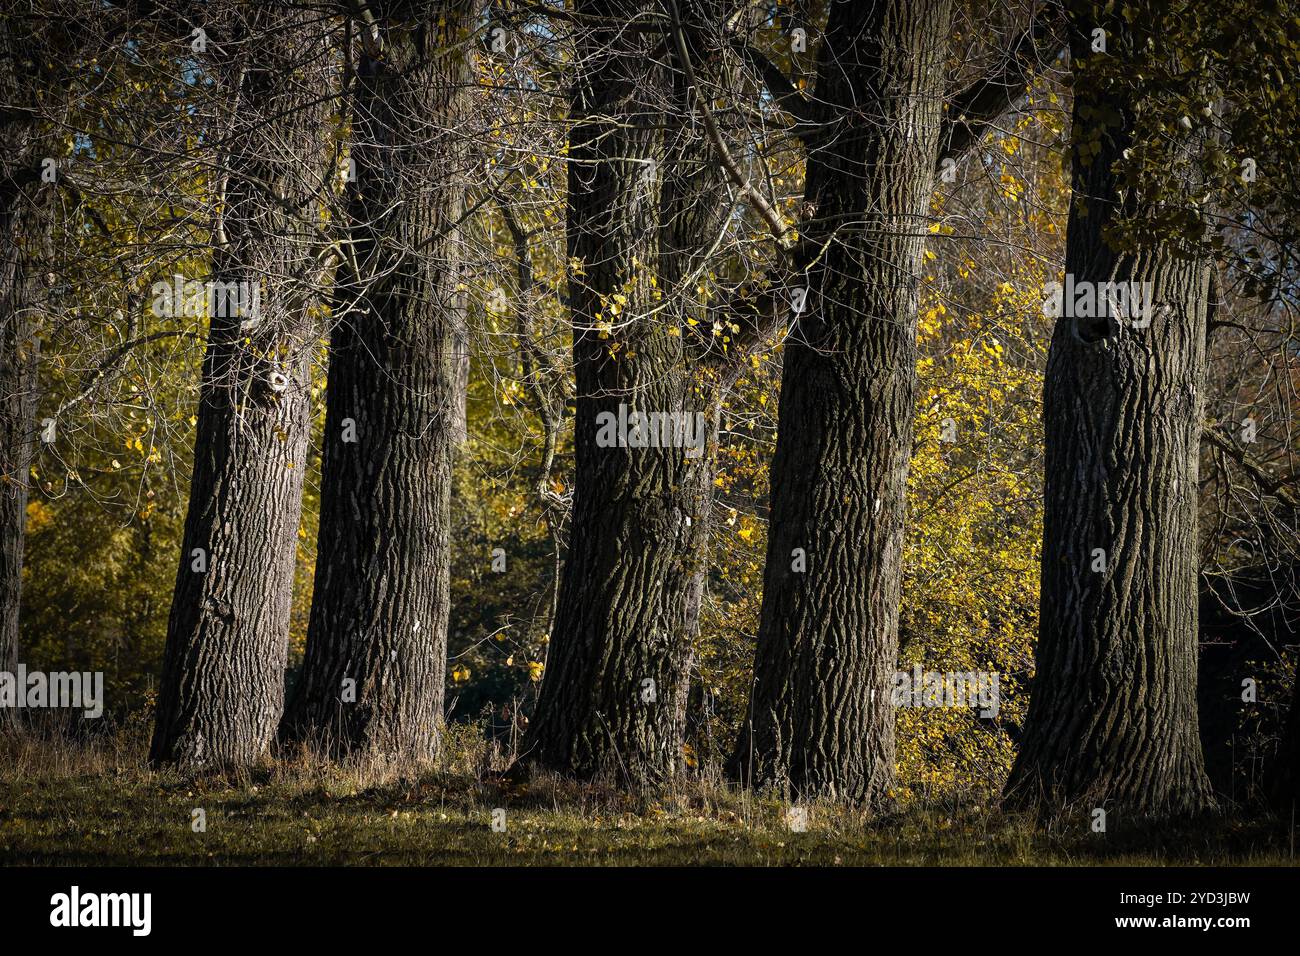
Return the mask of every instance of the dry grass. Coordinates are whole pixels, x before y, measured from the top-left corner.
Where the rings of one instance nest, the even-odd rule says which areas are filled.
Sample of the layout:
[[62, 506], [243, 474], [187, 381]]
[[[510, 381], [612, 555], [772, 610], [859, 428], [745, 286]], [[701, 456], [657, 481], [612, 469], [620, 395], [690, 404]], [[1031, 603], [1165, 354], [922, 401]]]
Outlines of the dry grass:
[[[628, 794], [606, 784], [580, 784], [550, 776], [536, 776], [525, 786], [510, 785], [499, 776], [507, 758], [486, 746], [476, 727], [452, 726], [438, 764], [420, 768], [370, 764], [331, 764], [304, 750], [240, 775], [183, 776], [146, 767], [147, 729], [138, 725], [111, 736], [74, 742], [51, 734], [0, 736], [0, 861], [7, 864], [532, 865], [852, 865], [1287, 864], [1293, 861], [1289, 836], [1275, 821], [1228, 816], [1189, 827], [1135, 829], [1127, 833], [1093, 834], [1082, 819], [1056, 821], [1045, 830], [986, 806], [935, 803], [905, 807], [893, 815], [871, 819], [840, 806], [809, 805], [807, 832], [791, 832], [784, 803], [775, 796], [748, 796], [722, 783], [715, 771], [692, 777], [664, 793]], [[506, 809], [506, 833], [492, 832], [492, 810]], [[206, 832], [196, 832], [191, 825], [197, 808], [206, 814]]]

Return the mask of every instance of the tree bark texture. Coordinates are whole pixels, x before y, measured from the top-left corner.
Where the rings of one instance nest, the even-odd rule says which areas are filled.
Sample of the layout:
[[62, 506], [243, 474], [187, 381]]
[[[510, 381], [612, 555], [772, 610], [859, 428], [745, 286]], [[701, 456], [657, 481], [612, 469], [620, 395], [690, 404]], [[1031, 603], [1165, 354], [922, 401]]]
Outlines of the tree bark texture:
[[[1009, 803], [1043, 810], [1113, 808], [1131, 816], [1191, 814], [1213, 805], [1198, 733], [1196, 694], [1198, 615], [1198, 470], [1210, 265], [1205, 255], [1184, 256], [1156, 241], [1142, 240], [1136, 250], [1118, 251], [1105, 233], [1118, 219], [1143, 215], [1139, 197], [1123, 195], [1113, 168], [1128, 147], [1135, 98], [1124, 104], [1085, 80], [1077, 84], [1073, 110], [1074, 168], [1065, 265], [1067, 283], [1138, 282], [1151, 291], [1151, 316], [1077, 317], [1066, 310], [1054, 328], [1044, 387], [1045, 471], [1040, 628], [1032, 693], [1023, 740], [1007, 786]], [[1072, 52], [1076, 67], [1088, 58], [1090, 34], [1103, 15], [1083, 5], [1072, 13]], [[1117, 17], [1105, 20], [1111, 52], [1139, 41]], [[1101, 107], [1114, 108], [1118, 120], [1097, 130]], [[1079, 147], [1100, 132], [1100, 151], [1090, 157]]]
[[335, 753], [421, 761], [436, 754], [443, 707], [450, 591], [450, 493], [458, 414], [459, 348], [465, 302], [459, 284], [468, 151], [464, 125], [472, 82], [469, 55], [474, 5], [468, 0], [416, 4], [400, 16], [380, 17], [383, 51], [368, 48], [361, 58], [353, 97], [355, 182], [349, 204], [354, 259], [339, 278], [338, 315], [331, 339], [317, 571], [304, 666], [281, 732], [285, 740], [317, 740]]
[[[40, 241], [35, 194], [39, 185], [40, 157], [36, 155], [34, 123], [15, 109], [13, 118], [0, 122], [0, 671], [13, 671], [18, 659], [19, 617], [26, 514], [32, 456], [39, 434], [34, 420], [38, 343], [34, 318], [31, 248]], [[14, 104], [26, 102], [24, 86], [29, 82], [17, 32], [6, 24], [0, 43], [0, 103]], [[13, 713], [7, 709], [0, 712], [0, 722]]]
[[781, 787], [797, 797], [831, 797], [873, 808], [885, 804], [895, 776], [894, 717], [891, 696], [897, 653], [905, 500], [914, 415], [918, 284], [937, 149], [951, 3], [946, 0], [882, 0], [872, 3], [835, 3], [820, 53], [815, 95], [827, 113], [823, 135], [809, 146], [805, 201], [814, 212], [796, 255], [808, 296], [785, 344], [777, 442], [772, 464], [769, 540], [750, 709], [728, 768], [744, 784]]
[[[310, 316], [321, 271], [318, 202], [334, 170], [321, 137], [327, 106], [321, 70], [328, 54], [318, 18], [305, 8], [267, 8], [248, 13], [249, 21], [229, 28], [246, 62], [212, 62], [214, 78], [227, 89], [232, 121], [219, 171], [224, 201], [212, 265], [212, 282], [261, 285], [259, 315], [238, 314], [237, 302], [218, 285], [209, 297], [212, 314], [202, 373], [193, 473], [180, 562], [169, 623], [151, 760], [190, 768], [247, 766], [266, 754], [282, 711], [289, 619], [309, 427], [310, 362], [318, 332]], [[209, 25], [215, 46], [222, 40], [216, 23]]]
[[[543, 686], [523, 744], [523, 761], [583, 777], [610, 774], [626, 784], [656, 786], [681, 770], [691, 656], [705, 580], [707, 529], [716, 445], [716, 416], [724, 379], [699, 358], [706, 348], [696, 330], [709, 328], [692, 269], [721, 224], [725, 200], [718, 164], [689, 115], [694, 95], [669, 54], [673, 43], [660, 32], [628, 30], [626, 24], [662, 13], [659, 3], [632, 0], [590, 0], [577, 6], [578, 15], [594, 18], [577, 36], [584, 69], [574, 92], [569, 160], [568, 255], [581, 266], [569, 274], [577, 390], [575, 429], [575, 494], [569, 543]], [[674, 413], [702, 423], [699, 447], [601, 447], [597, 442], [601, 413], [617, 417], [621, 405], [630, 413]], [[685, 14], [694, 24], [716, 15], [715, 5], [696, 3]]]

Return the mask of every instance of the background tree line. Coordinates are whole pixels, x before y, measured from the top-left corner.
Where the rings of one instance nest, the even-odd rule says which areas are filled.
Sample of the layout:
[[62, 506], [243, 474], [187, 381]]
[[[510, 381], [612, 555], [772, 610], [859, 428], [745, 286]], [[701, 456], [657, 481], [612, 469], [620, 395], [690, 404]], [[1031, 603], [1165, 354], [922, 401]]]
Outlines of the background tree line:
[[[573, 2], [114, 3], [4, 3], [0, 85], [0, 255], [1, 662], [107, 670], [115, 714], [153, 717], [152, 759], [186, 768], [247, 767], [286, 747], [321, 746], [335, 757], [422, 761], [436, 753], [443, 718], [481, 722], [507, 765], [653, 788], [683, 774], [720, 772], [739, 784], [883, 809], [903, 795], [1003, 790], [1013, 806], [1118, 806], [1138, 816], [1195, 814], [1247, 793], [1294, 800], [1300, 729], [1289, 703], [1296, 670], [1296, 79], [1300, 18], [1283, 3], [905, 1], [776, 4], [705, 0], [580, 0]], [[893, 675], [912, 666], [1000, 675], [1000, 711], [894, 708]], [[1044, 288], [1064, 274], [1081, 283], [1140, 282], [1154, 291], [1151, 324], [1044, 314]], [[622, 407], [703, 417], [704, 450], [601, 446], [597, 422]], [[179, 276], [202, 290], [160, 295]]]

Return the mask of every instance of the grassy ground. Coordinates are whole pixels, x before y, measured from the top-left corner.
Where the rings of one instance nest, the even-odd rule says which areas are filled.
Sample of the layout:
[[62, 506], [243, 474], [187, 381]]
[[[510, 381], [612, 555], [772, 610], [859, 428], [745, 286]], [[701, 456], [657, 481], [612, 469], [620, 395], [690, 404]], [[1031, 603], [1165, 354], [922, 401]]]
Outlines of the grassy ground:
[[[408, 865], [852, 865], [1292, 864], [1291, 835], [1273, 821], [1242, 819], [1233, 814], [1189, 829], [1093, 834], [1084, 821], [1060, 822], [1045, 830], [980, 806], [913, 806], [874, 821], [832, 806], [810, 806], [806, 833], [790, 831], [785, 805], [775, 798], [747, 798], [720, 784], [696, 781], [657, 797], [623, 795], [610, 788], [540, 778], [515, 789], [496, 781], [473, 743], [452, 747], [441, 765], [418, 774], [329, 766], [302, 754], [238, 779], [189, 779], [145, 769], [143, 742], [125, 735], [88, 746], [12, 737], [0, 738], [0, 863], [62, 865], [270, 864], [275, 865], [401, 864]], [[489, 822], [494, 808], [506, 808], [506, 833], [493, 832]], [[206, 832], [193, 831], [194, 809], [206, 811]]]

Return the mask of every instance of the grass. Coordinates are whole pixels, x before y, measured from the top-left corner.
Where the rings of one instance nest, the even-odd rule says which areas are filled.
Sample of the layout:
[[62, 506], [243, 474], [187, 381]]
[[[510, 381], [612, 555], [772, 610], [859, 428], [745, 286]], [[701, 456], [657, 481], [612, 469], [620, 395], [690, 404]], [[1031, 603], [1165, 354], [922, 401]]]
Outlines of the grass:
[[[239, 777], [189, 777], [146, 768], [144, 739], [139, 731], [76, 744], [48, 736], [14, 735], [0, 737], [0, 863], [11, 865], [839, 865], [1268, 865], [1293, 863], [1289, 832], [1272, 820], [1225, 816], [1194, 826], [1095, 835], [1082, 819], [1041, 828], [983, 805], [934, 803], [904, 807], [890, 816], [871, 819], [838, 806], [810, 805], [806, 833], [789, 830], [785, 804], [773, 796], [749, 797], [705, 775], [660, 795], [628, 795], [608, 786], [537, 777], [521, 788], [500, 783], [476, 730], [454, 729], [440, 764], [415, 772], [376, 767], [336, 767], [303, 752]], [[494, 808], [506, 808], [506, 833], [493, 832], [489, 822]], [[194, 809], [206, 814], [206, 832], [193, 831]]]

